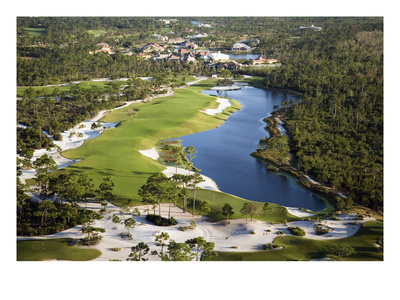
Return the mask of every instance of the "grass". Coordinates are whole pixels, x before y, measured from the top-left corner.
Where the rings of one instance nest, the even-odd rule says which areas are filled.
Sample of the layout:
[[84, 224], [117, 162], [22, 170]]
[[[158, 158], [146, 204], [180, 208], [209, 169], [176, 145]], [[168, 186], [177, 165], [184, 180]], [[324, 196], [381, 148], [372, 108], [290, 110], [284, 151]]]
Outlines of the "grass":
[[[88, 89], [89, 89], [93, 86], [97, 86], [100, 90], [102, 93], [106, 93], [106, 86], [111, 85], [112, 81], [81, 81], [78, 85], [83, 88]], [[42, 86], [36, 86], [32, 87], [33, 89], [38, 90], [40, 91], [45, 90], [47, 94], [52, 94], [55, 88], [56, 88], [61, 92], [66, 92], [70, 90], [71, 85], [63, 85], [59, 86], [50, 86], [46, 87]], [[25, 90], [29, 88], [27, 87], [17, 87], [17, 97], [23, 97]], [[127, 82], [123, 81], [122, 81], [124, 85]]]
[[45, 34], [46, 30], [45, 28], [38, 28], [32, 27], [29, 27], [25, 28], [25, 30], [28, 36], [33, 37], [41, 36], [41, 35]]
[[[62, 170], [62, 172], [86, 172], [93, 180], [96, 187], [105, 176], [111, 176], [115, 184], [113, 192], [119, 199], [114, 203], [118, 204], [128, 199], [134, 200], [136, 204], [141, 204], [137, 191], [146, 181], [149, 176], [166, 168], [158, 162], [144, 156], [137, 151], [153, 148], [160, 141], [214, 128], [220, 125], [231, 113], [239, 108], [239, 104], [235, 101], [233, 106], [217, 116], [212, 116], [199, 112], [214, 103], [216, 98], [199, 93], [206, 88], [210, 88], [215, 85], [215, 80], [205, 80], [200, 84], [184, 89], [176, 89], [174, 96], [155, 99], [146, 103], [135, 103], [126, 108], [117, 110], [103, 118], [103, 122], [121, 122], [121, 125], [114, 129], [105, 131], [98, 138], [86, 141], [82, 147], [76, 149], [63, 152], [64, 156], [73, 159], [83, 159], [82, 161]], [[128, 112], [128, 108], [138, 109], [138, 114], [131, 120]]]
[[274, 251], [242, 252], [218, 252], [218, 256], [213, 258], [205, 257], [204, 260], [223, 261], [295, 261], [320, 259], [326, 257], [325, 247], [333, 243], [346, 243], [355, 249], [357, 253], [342, 259], [346, 261], [383, 261], [383, 252], [378, 248], [374, 244], [377, 239], [383, 235], [383, 223], [379, 221], [370, 221], [363, 224], [360, 230], [353, 236], [344, 239], [328, 240], [313, 240], [301, 237], [289, 236], [277, 237], [274, 242], [278, 247], [285, 247], [281, 250]]
[[[200, 189], [196, 191], [196, 207], [199, 207], [200, 201], [206, 201], [209, 203], [211, 210], [208, 214], [208, 221], [212, 222], [216, 222], [227, 219], [222, 214], [222, 208], [225, 203], [228, 203], [232, 206], [234, 213], [229, 219], [242, 219], [246, 217], [240, 214], [240, 210], [245, 202], [251, 202], [245, 199], [228, 194], [216, 191]], [[302, 219], [289, 214], [286, 208], [277, 204], [271, 203], [272, 211], [268, 213], [268, 223], [282, 223], [282, 220], [293, 221]], [[266, 221], [266, 216], [261, 210], [260, 215], [254, 216], [254, 220], [255, 219], [262, 221]], [[188, 200], [188, 211], [192, 212], [193, 195]], [[198, 209], [196, 209], [196, 213], [202, 212]], [[260, 203], [261, 207], [265, 203]]]
[[101, 251], [94, 249], [84, 249], [75, 247], [71, 245], [72, 239], [45, 239], [41, 240], [35, 240], [17, 241], [17, 261], [34, 261], [57, 260], [80, 261], [86, 261], [95, 259], [101, 255]]
[[95, 36], [99, 36], [104, 34], [107, 32], [104, 30], [88, 30], [88, 34], [95, 35]]

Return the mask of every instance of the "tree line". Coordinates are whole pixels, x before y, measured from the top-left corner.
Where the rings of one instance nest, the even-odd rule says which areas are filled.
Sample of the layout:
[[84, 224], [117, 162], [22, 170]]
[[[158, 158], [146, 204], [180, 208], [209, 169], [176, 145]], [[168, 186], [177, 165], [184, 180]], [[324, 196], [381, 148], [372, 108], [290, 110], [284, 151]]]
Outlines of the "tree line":
[[[79, 173], [60, 174], [56, 175], [53, 171], [57, 170], [57, 165], [53, 159], [46, 154], [44, 154], [33, 162], [36, 174], [33, 190], [43, 199], [39, 201], [31, 200], [29, 193], [31, 189], [29, 184], [25, 184], [17, 177], [17, 233], [20, 235], [43, 235], [58, 232], [75, 226], [78, 224], [90, 223], [95, 219], [100, 217], [93, 211], [79, 208], [78, 202], [83, 202], [96, 201], [106, 206], [108, 201], [114, 199], [112, 192], [114, 185], [112, 178], [107, 175], [96, 189], [91, 178], [85, 173]], [[17, 175], [21, 175], [20, 164], [17, 169]]]
[[298, 91], [303, 94], [301, 101], [287, 105], [279, 111], [286, 124], [287, 133], [290, 138], [290, 149], [293, 156], [291, 164], [316, 180], [342, 192], [359, 204], [380, 210], [383, 204], [383, 25], [382, 18], [339, 18], [332, 21], [329, 17], [322, 31], [303, 31], [301, 37], [290, 42], [290, 52], [281, 47], [281, 58], [283, 67], [265, 70], [262, 74], [265, 78], [264, 87]]

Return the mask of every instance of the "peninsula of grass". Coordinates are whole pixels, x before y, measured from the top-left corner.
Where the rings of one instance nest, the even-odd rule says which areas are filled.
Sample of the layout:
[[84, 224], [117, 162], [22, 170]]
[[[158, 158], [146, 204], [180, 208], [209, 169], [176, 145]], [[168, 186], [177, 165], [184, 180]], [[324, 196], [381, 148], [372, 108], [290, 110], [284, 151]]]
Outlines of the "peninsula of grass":
[[[210, 208], [210, 212], [207, 214], [209, 222], [217, 222], [222, 220], [226, 220], [226, 217], [222, 215], [222, 208], [226, 202], [232, 206], [234, 214], [228, 218], [231, 219], [241, 219], [246, 218], [240, 212], [245, 202], [250, 202], [250, 201], [239, 197], [221, 192], [203, 189], [196, 190], [196, 214], [204, 214], [199, 207], [202, 201], [208, 201]], [[283, 219], [288, 222], [301, 220], [303, 218], [296, 217], [288, 213], [287, 209], [283, 206], [274, 203], [270, 203], [272, 210], [268, 214], [268, 223], [282, 223]], [[253, 219], [259, 220], [265, 222], [266, 221], [266, 214], [261, 210], [259, 214], [254, 216]], [[193, 192], [191, 192], [191, 196], [188, 200], [188, 211], [192, 213], [193, 201]], [[178, 206], [183, 206], [178, 202]], [[265, 203], [260, 203], [261, 207]]]
[[272, 251], [242, 252], [218, 252], [218, 256], [212, 257], [204, 257], [203, 260], [212, 261], [302, 261], [324, 259], [327, 255], [325, 248], [334, 243], [346, 243], [355, 249], [356, 253], [341, 259], [347, 261], [383, 261], [383, 251], [375, 245], [377, 239], [383, 236], [383, 223], [379, 221], [370, 221], [363, 224], [360, 230], [353, 236], [344, 239], [322, 240], [314, 240], [301, 237], [289, 236], [285, 236], [279, 237], [274, 240], [274, 244], [284, 249]]
[[101, 255], [101, 251], [94, 249], [85, 249], [72, 246], [72, 239], [43, 239], [41, 240], [26, 240], [17, 242], [17, 261], [35, 261], [56, 260], [79, 261], [87, 261], [95, 259]]
[[[88, 140], [79, 148], [63, 152], [64, 157], [83, 160], [59, 172], [86, 172], [94, 181], [96, 187], [105, 176], [111, 176], [115, 184], [113, 193], [117, 196], [116, 205], [131, 198], [138, 205], [142, 204], [137, 192], [146, 181], [148, 177], [157, 172], [164, 170], [165, 166], [160, 163], [142, 155], [138, 150], [147, 150], [157, 145], [160, 141], [211, 129], [220, 126], [228, 117], [232, 113], [240, 108], [240, 104], [236, 100], [231, 100], [232, 106], [216, 116], [212, 116], [201, 112], [215, 103], [216, 97], [201, 94], [202, 90], [209, 89], [215, 85], [215, 80], [204, 80], [199, 84], [183, 89], [175, 89], [175, 95], [156, 99], [146, 103], [135, 103], [125, 108], [119, 109], [104, 117], [101, 121], [108, 122], [121, 122], [117, 128], [104, 131], [97, 139]], [[127, 109], [135, 109], [139, 112], [131, 119]]]

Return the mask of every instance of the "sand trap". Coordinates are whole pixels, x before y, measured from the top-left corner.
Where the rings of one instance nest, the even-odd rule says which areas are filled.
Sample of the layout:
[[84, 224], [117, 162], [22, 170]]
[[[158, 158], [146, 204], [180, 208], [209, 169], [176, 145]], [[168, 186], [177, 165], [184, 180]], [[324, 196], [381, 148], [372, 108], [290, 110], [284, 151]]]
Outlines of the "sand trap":
[[289, 213], [295, 216], [300, 217], [309, 217], [314, 215], [314, 213], [306, 212], [300, 209], [301, 208], [291, 207], [286, 207]]
[[[199, 189], [200, 188], [212, 190], [219, 191], [219, 190], [215, 182], [210, 178], [206, 176], [200, 174], [205, 181], [198, 184]], [[182, 168], [171, 167], [167, 167], [163, 172], [165, 174], [169, 177], [176, 173], [181, 174], [188, 175], [189, 171]], [[141, 154], [156, 160], [159, 158], [159, 154], [155, 147], [152, 148], [148, 150], [138, 150]]]
[[216, 109], [207, 109], [203, 112], [209, 115], [217, 115], [218, 113], [222, 113], [225, 109], [233, 105], [231, 103], [228, 99], [224, 98], [217, 98], [216, 102], [220, 103], [218, 108]]
[[[197, 187], [204, 189], [214, 190], [215, 191], [219, 191], [219, 190], [215, 182], [210, 178], [204, 175], [200, 174], [201, 176], [205, 181], [198, 184]], [[168, 168], [162, 172], [169, 177], [170, 177], [174, 174], [178, 173], [179, 174], [188, 175], [189, 173], [189, 171], [182, 168], [170, 167], [166, 167]], [[192, 174], [194, 173], [192, 172], [191, 172]]]
[[158, 152], [154, 146], [153, 148], [152, 148], [148, 150], [139, 150], [140, 153], [145, 156], [148, 157], [152, 158], [154, 160], [158, 160], [158, 159], [160, 156]]

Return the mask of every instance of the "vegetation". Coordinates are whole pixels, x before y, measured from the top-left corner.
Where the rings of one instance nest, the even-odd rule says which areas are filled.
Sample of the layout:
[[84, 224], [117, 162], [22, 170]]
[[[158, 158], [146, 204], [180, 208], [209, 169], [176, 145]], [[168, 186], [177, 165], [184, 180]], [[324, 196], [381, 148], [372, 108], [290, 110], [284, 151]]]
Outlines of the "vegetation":
[[36, 240], [26, 240], [17, 242], [17, 261], [35, 261], [56, 260], [85, 261], [92, 260], [100, 256], [101, 252], [95, 249], [84, 249], [73, 246], [72, 239], [40, 239]]
[[[320, 189], [334, 201], [337, 209], [350, 211], [354, 205], [362, 205], [378, 212], [383, 211], [383, 18], [245, 18], [205, 17], [198, 20], [219, 25], [203, 29], [209, 36], [200, 40], [202, 46], [217, 50], [228, 50], [239, 36], [259, 39], [251, 43], [255, 53], [279, 59], [281, 66], [271, 68], [243, 68], [238, 71], [220, 70], [224, 80], [218, 82], [209, 80], [185, 89], [176, 89], [174, 96], [145, 103], [137, 103], [108, 115], [104, 120], [122, 122], [113, 132], [104, 132], [98, 139], [87, 141], [83, 147], [63, 153], [67, 157], [84, 160], [61, 171], [55, 171], [55, 164], [47, 157], [42, 157], [33, 163], [38, 172], [34, 186], [43, 198], [64, 199], [71, 203], [60, 203], [47, 200], [38, 203], [30, 202], [26, 186], [17, 181], [17, 233], [25, 235], [46, 234], [63, 230], [77, 224], [85, 224], [82, 231], [88, 235], [83, 244], [94, 244], [102, 238], [97, 233], [104, 230], [89, 225], [94, 217], [86, 210], [78, 209], [75, 202], [93, 199], [100, 201], [111, 200], [119, 205], [132, 198], [131, 204], [177, 203], [187, 211], [208, 215], [211, 221], [248, 216], [269, 222], [296, 221], [282, 206], [266, 203], [262, 212], [258, 204], [225, 194], [211, 191], [196, 191], [196, 180], [192, 177], [193, 192], [188, 192], [189, 180], [175, 175], [175, 182], [167, 180], [158, 173], [162, 168], [159, 163], [143, 157], [137, 150], [150, 149], [159, 141], [219, 126], [239, 105], [233, 101], [234, 106], [215, 117], [198, 112], [213, 103], [214, 99], [198, 93], [216, 84], [230, 84], [229, 75], [238, 78], [242, 73], [261, 76], [249, 80], [264, 88], [295, 91], [303, 96], [301, 100], [282, 104], [282, 108], [269, 120], [270, 125], [278, 116], [285, 121], [288, 136], [277, 134], [269, 124], [270, 137], [261, 140], [257, 155], [298, 176], [303, 184], [308, 176], [322, 184]], [[168, 33], [163, 23], [150, 17], [138, 18], [78, 18], [18, 17], [17, 22], [17, 85], [21, 86], [17, 92], [17, 122], [22, 125], [17, 130], [17, 152], [23, 160], [18, 160], [18, 168], [28, 168], [34, 149], [54, 147], [54, 143], [45, 132], [60, 141], [61, 132], [96, 114], [99, 110], [112, 109], [126, 101], [143, 99], [166, 92], [163, 87], [185, 86], [189, 75], [208, 75], [216, 71], [204, 64], [146, 60], [137, 56], [141, 46], [150, 41], [152, 33]], [[367, 222], [357, 234], [338, 243], [329, 240], [317, 241], [285, 236], [277, 238], [273, 243], [284, 250], [255, 253], [225, 253], [210, 259], [233, 260], [306, 260], [333, 257], [346, 260], [382, 260], [382, 252], [374, 243], [383, 244], [383, 227], [381, 222]], [[190, 260], [199, 257], [200, 240], [183, 243], [169, 242], [167, 252], [160, 257], [164, 260]], [[185, 165], [192, 171], [196, 150], [175, 148], [170, 158], [174, 165]], [[145, 245], [137, 245], [132, 251], [132, 260], [143, 260], [148, 251]], [[95, 53], [98, 43], [106, 41], [115, 50], [115, 54]], [[178, 34], [189, 25], [190, 18], [183, 18], [169, 27]], [[38, 251], [32, 250], [33, 259], [64, 259], [64, 254], [36, 256]], [[25, 241], [17, 243], [22, 255], [37, 241]], [[112, 78], [108, 83], [83, 82], [71, 83], [101, 77]], [[298, 29], [311, 22], [320, 25], [324, 30]], [[160, 213], [152, 218], [161, 222], [173, 222], [173, 218], [163, 219]], [[322, 234], [330, 229], [316, 225], [316, 232]], [[140, 80], [140, 76], [153, 76], [152, 83]], [[60, 249], [65, 248], [65, 240], [55, 241]], [[292, 233], [302, 235], [300, 228], [292, 228]], [[122, 55], [127, 48], [136, 55]], [[341, 197], [332, 190], [339, 191], [348, 197]], [[113, 80], [122, 77], [131, 78], [126, 81]], [[128, 221], [125, 228], [134, 228]], [[44, 87], [51, 83], [59, 86]], [[186, 161], [180, 156], [186, 153]]]
[[294, 90], [303, 94], [302, 101], [288, 106], [286, 102], [279, 113], [284, 118], [290, 142], [290, 149], [293, 156], [292, 165], [309, 175], [317, 181], [346, 194], [359, 204], [378, 210], [382, 209], [383, 199], [383, 23], [381, 18], [359, 18], [335, 19], [318, 19], [324, 31], [304, 30], [300, 33], [300, 39], [290, 40], [290, 56], [284, 42], [275, 46], [281, 51], [281, 61], [284, 67], [264, 70], [264, 87]]
[[[239, 261], [287, 261], [310, 260], [322, 259], [330, 255], [326, 248], [327, 247], [338, 242], [337, 240], [316, 240], [306, 239], [302, 237], [288, 236], [283, 236], [275, 239], [274, 244], [278, 247], [283, 247], [283, 249], [274, 251], [244, 253], [230, 252], [218, 252], [218, 256], [214, 257], [204, 257], [203, 260]], [[340, 240], [340, 242], [346, 243], [357, 252], [346, 257], [342, 257], [342, 260], [349, 261], [383, 261], [383, 251], [374, 245], [378, 238], [382, 236], [383, 232], [383, 222], [370, 221], [363, 224], [360, 230], [354, 236]]]

